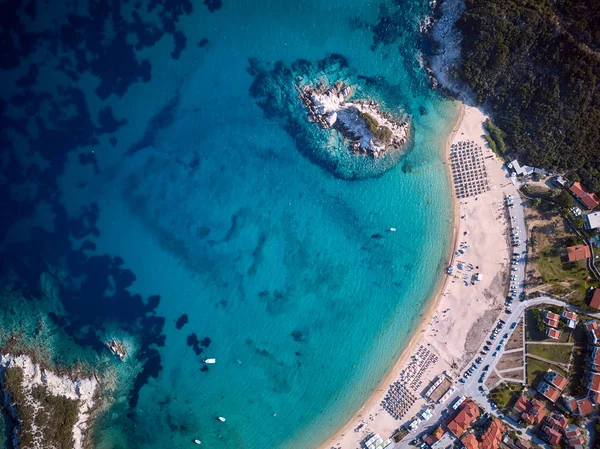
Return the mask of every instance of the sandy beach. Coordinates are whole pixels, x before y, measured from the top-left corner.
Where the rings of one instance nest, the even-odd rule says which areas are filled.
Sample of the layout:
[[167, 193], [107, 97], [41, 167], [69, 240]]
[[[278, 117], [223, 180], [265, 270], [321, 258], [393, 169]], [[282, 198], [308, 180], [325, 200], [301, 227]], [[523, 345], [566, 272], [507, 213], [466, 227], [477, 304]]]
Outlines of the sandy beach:
[[[449, 165], [450, 144], [462, 141], [472, 141], [481, 146], [489, 181], [489, 190], [477, 196], [458, 200], [454, 195], [454, 238], [448, 264], [456, 266], [459, 261], [466, 267], [464, 271], [456, 270], [452, 276], [441, 273], [440, 285], [423, 320], [390, 372], [363, 406], [343, 428], [321, 445], [319, 449], [341, 448], [346, 449], [361, 448], [360, 444], [368, 435], [379, 434], [383, 439], [390, 438], [394, 432], [424, 408], [427, 402], [421, 395], [431, 384], [435, 377], [446, 371], [455, 378], [472, 357], [496, 319], [504, 301], [509, 261], [508, 226], [503, 206], [504, 194], [516, 192], [500, 163], [483, 140], [483, 123], [486, 118], [478, 109], [461, 104], [458, 121], [448, 139], [445, 150], [445, 165]], [[418, 398], [401, 419], [395, 419], [382, 408], [381, 403], [385, 397], [391, 384], [399, 379], [399, 374], [409, 365], [418, 348], [425, 348], [437, 356], [435, 362], [429, 365], [420, 375], [419, 388], [410, 391]], [[472, 284], [469, 279], [475, 272], [481, 273], [482, 279]], [[359, 431], [354, 430], [363, 423]]]

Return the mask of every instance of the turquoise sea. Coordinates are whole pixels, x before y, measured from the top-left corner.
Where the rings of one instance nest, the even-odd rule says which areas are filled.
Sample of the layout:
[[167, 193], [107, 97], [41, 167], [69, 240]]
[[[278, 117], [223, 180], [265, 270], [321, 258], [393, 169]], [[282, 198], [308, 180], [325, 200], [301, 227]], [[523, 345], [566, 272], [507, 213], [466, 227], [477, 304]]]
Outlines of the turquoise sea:
[[[372, 392], [408, 342], [437, 284], [449, 246], [451, 207], [449, 183], [440, 155], [457, 113], [455, 104], [431, 88], [419, 61], [425, 44], [418, 21], [432, 11], [425, 1], [208, 0], [202, 3], [184, 1], [43, 3], [4, 2], [0, 16], [9, 18], [13, 40], [2, 66], [1, 108], [3, 157], [2, 200], [8, 215], [1, 223], [2, 301], [0, 341], [17, 331], [24, 347], [35, 346], [54, 363], [68, 365], [78, 360], [97, 370], [106, 383], [102, 393], [109, 403], [94, 427], [95, 448], [186, 448], [201, 438], [203, 447], [246, 449], [315, 447], [346, 422]], [[304, 111], [271, 107], [294, 85], [300, 67], [316, 79], [343, 79], [363, 87], [390, 112], [408, 114], [413, 126], [407, 155], [372, 173], [359, 166], [362, 180], [340, 175], [313, 157], [315, 149], [335, 145], [323, 134], [306, 134]], [[123, 340], [130, 353], [125, 364], [109, 354], [102, 344], [110, 337]], [[265, 104], [252, 87], [258, 83], [275, 93]], [[218, 363], [207, 366], [202, 360], [215, 357]]]

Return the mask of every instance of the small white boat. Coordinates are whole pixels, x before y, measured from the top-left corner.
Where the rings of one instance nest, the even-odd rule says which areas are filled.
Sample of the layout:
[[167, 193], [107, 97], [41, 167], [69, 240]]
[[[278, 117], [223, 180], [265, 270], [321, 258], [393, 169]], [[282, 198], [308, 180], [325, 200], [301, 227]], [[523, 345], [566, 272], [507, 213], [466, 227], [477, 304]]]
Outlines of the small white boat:
[[214, 358], [208, 358], [210, 359], [206, 359], [205, 358], [204, 363], [210, 364], [212, 364], [216, 363], [216, 359]]
[[224, 422], [227, 420], [223, 417], [218, 417], [218, 420], [222, 422]]
[[388, 230], [391, 232], [396, 232], [397, 229], [394, 227], [392, 227]]
[[201, 441], [197, 439], [195, 439], [194, 442], [195, 444], [200, 445], [201, 443]]

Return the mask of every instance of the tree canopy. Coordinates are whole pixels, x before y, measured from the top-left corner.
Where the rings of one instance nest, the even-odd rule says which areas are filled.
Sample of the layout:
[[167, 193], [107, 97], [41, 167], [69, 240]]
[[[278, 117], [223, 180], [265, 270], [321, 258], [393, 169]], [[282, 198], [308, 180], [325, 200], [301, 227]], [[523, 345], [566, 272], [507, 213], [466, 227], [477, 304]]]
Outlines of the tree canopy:
[[466, 0], [466, 7], [457, 24], [462, 34], [462, 64], [459, 70], [460, 77], [476, 92], [478, 102], [486, 105], [491, 111], [496, 125], [503, 131], [507, 149], [519, 155], [530, 165], [573, 172], [579, 176], [592, 190], [600, 191], [600, 58], [600, 3], [586, 0]]

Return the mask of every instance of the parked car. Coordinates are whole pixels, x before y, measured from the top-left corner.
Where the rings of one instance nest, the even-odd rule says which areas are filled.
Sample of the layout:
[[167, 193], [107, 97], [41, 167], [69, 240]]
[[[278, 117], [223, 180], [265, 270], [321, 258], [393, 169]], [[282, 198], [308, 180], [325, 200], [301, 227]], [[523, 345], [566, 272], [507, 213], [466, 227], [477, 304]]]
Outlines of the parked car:
[[514, 329], [516, 327], [517, 323], [515, 322], [513, 322], [510, 327], [510, 329]]

